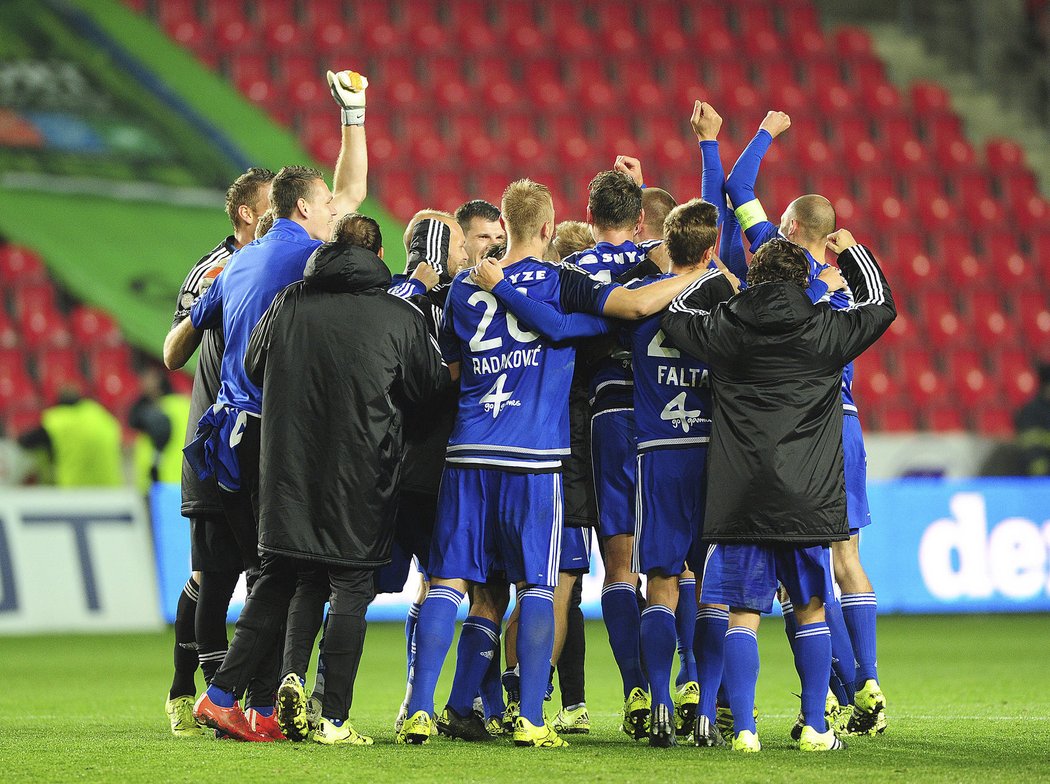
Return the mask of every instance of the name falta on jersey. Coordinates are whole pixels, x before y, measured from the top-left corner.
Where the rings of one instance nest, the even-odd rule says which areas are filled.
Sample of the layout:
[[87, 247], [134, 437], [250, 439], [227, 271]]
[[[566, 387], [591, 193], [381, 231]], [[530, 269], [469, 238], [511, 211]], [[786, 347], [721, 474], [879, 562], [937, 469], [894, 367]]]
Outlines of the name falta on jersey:
[[673, 386], [698, 388], [709, 386], [709, 372], [707, 368], [678, 367], [671, 365], [657, 365], [657, 381], [661, 384]]
[[473, 370], [476, 375], [483, 375], [499, 373], [509, 369], [527, 367], [536, 367], [540, 365], [539, 358], [541, 347], [525, 349], [517, 349], [504, 354], [486, 357], [471, 357]]

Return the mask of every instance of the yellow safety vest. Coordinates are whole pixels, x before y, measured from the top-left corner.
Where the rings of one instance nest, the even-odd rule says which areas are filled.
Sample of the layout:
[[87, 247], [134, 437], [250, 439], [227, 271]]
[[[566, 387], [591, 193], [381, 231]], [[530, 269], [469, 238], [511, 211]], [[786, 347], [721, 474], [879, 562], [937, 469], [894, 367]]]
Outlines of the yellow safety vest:
[[56, 486], [63, 487], [118, 486], [125, 483], [121, 463], [121, 427], [116, 418], [95, 400], [83, 399], [71, 405], [58, 405], [42, 412], [42, 425], [51, 440]]

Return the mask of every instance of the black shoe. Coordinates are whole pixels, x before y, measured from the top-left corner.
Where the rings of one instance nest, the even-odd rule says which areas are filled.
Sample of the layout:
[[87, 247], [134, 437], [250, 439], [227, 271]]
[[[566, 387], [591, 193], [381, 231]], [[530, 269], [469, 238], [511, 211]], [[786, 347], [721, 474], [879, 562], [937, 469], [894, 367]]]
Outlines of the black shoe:
[[652, 747], [665, 748], [677, 745], [674, 720], [671, 712], [664, 704], [657, 704], [652, 707], [650, 719], [649, 745]]
[[495, 739], [488, 731], [483, 720], [478, 718], [472, 711], [466, 716], [462, 716], [449, 706], [447, 704], [444, 710], [437, 720], [438, 733], [453, 739], [459, 739], [472, 742], [486, 742]]
[[695, 745], [699, 747], [719, 747], [727, 745], [718, 729], [710, 721], [707, 717], [701, 714], [697, 716], [693, 731]]

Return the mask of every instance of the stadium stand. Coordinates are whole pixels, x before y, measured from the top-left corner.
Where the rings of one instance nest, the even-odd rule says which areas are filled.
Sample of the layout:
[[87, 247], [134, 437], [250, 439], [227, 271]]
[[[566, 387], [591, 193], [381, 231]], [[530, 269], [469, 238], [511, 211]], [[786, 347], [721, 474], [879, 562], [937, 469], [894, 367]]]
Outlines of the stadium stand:
[[[889, 334], [861, 361], [857, 379], [867, 427], [878, 430], [971, 428], [990, 435], [1009, 435], [1012, 409], [1034, 391], [1033, 363], [1050, 339], [1050, 230], [1045, 229], [1048, 205], [1018, 143], [996, 138], [977, 150], [969, 143], [944, 87], [919, 81], [903, 91], [889, 81], [866, 30], [851, 26], [825, 31], [812, 0], [739, 3], [597, 0], [556, 7], [553, 2], [491, 4], [476, 0], [348, 0], [126, 0], [277, 120], [294, 127], [315, 158], [330, 162], [338, 149], [338, 132], [322, 92], [325, 69], [350, 65], [373, 77], [384, 99], [369, 103], [370, 190], [401, 220], [425, 204], [449, 209], [470, 196], [496, 201], [506, 182], [527, 174], [550, 184], [559, 216], [581, 217], [586, 182], [620, 151], [642, 158], [649, 182], [668, 186], [680, 200], [699, 191], [698, 161], [684, 117], [693, 99], [702, 96], [726, 116], [722, 157], [729, 166], [768, 107], [792, 112], [794, 126], [772, 147], [758, 185], [772, 216], [799, 192], [818, 191], [831, 198], [842, 221], [879, 250], [899, 287], [901, 316]], [[13, 333], [27, 349], [28, 367], [36, 367], [33, 352], [64, 349], [71, 318], [55, 307], [46, 280], [22, 274], [0, 317], [0, 338]], [[71, 367], [122, 406], [127, 364], [99, 370], [82, 339], [72, 338], [80, 357]], [[46, 394], [49, 373], [4, 375], [0, 402]], [[660, 52], [656, 58], [638, 58], [638, 51]]]
[[[38, 425], [41, 410], [55, 403], [62, 388], [71, 385], [97, 400], [118, 417], [124, 426], [126, 439], [130, 440], [132, 433], [127, 427], [127, 411], [140, 394], [139, 371], [149, 359], [130, 347], [113, 319], [100, 310], [74, 302], [52, 282], [41, 259], [30, 249], [12, 244], [0, 244], [0, 412], [0, 424], [8, 435], [17, 435]], [[171, 373], [170, 378], [175, 390], [188, 393], [193, 382], [184, 373]]]

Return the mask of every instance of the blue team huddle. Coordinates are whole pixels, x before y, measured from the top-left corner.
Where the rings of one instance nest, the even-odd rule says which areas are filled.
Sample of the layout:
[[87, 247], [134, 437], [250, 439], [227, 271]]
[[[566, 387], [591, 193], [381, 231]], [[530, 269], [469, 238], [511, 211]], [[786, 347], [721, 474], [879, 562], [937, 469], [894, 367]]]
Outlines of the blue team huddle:
[[[226, 206], [236, 232], [190, 271], [165, 348], [165, 362], [179, 367], [204, 340], [186, 449], [184, 512], [191, 520], [194, 572], [180, 605], [209, 688], [197, 699], [178, 671], [166, 706], [176, 736], [209, 729], [240, 740], [372, 745], [349, 721], [368, 605], [378, 592], [399, 591], [418, 572], [418, 595], [406, 621], [407, 691], [393, 726], [396, 743], [422, 745], [437, 737], [542, 748], [567, 747], [564, 735], [591, 732], [584, 692], [580, 582], [596, 545], [606, 569], [601, 610], [623, 686], [622, 732], [658, 748], [683, 743], [758, 752], [758, 619], [779, 600], [801, 685], [800, 713], [791, 735], [805, 752], [842, 750], [844, 735], [882, 733], [887, 710], [876, 667], [875, 594], [860, 563], [859, 530], [869, 524], [863, 439], [852, 389], [853, 362], [896, 317], [890, 288], [871, 252], [839, 225], [827, 198], [801, 194], [773, 224], [754, 193], [763, 156], [791, 119], [771, 111], [727, 177], [716, 140], [723, 120], [709, 104], [697, 100], [690, 121], [699, 145], [701, 197], [683, 201], [644, 182], [640, 162], [625, 155], [590, 182], [584, 223], [556, 223], [550, 190], [527, 178], [508, 184], [499, 206], [475, 199], [454, 213], [422, 209], [405, 230], [406, 270], [390, 276], [378, 223], [354, 210], [364, 198], [364, 77], [345, 70], [328, 78], [343, 117], [343, 146], [332, 192], [314, 169], [251, 170], [231, 187]], [[228, 647], [218, 621], [241, 570], [248, 575], [249, 597]], [[459, 639], [452, 690], [440, 711], [434, 697], [464, 599], [471, 605]], [[562, 707], [547, 716], [555, 673], [561, 679]], [[307, 665], [320, 632], [319, 665], [309, 693]]]

